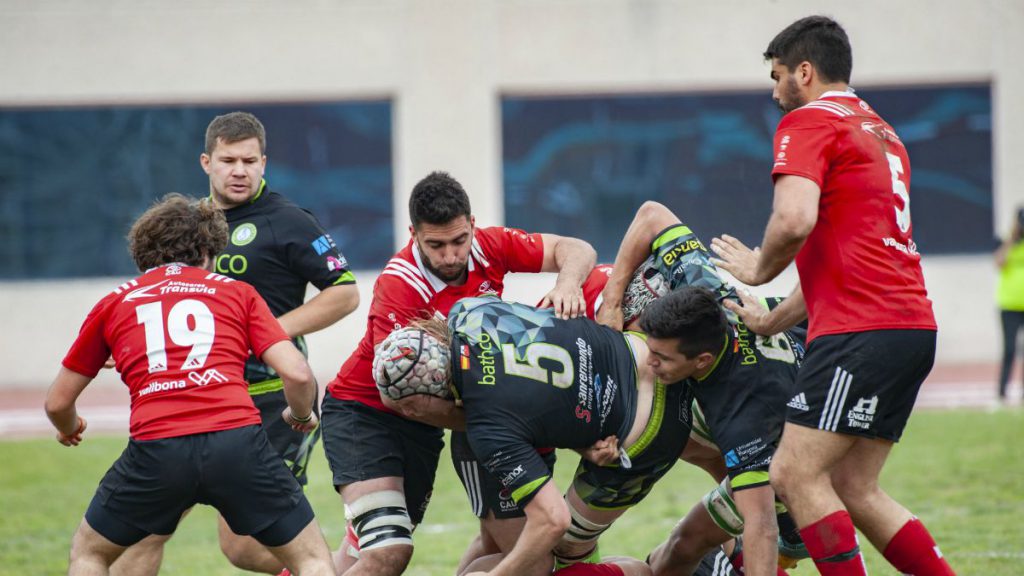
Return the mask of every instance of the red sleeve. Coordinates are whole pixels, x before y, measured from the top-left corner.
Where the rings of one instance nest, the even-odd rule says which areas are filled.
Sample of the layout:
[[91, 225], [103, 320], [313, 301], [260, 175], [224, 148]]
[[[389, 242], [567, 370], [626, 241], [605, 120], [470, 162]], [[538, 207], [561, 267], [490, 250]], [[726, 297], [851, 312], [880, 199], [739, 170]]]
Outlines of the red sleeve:
[[243, 290], [248, 316], [248, 336], [250, 346], [255, 356], [259, 358], [271, 346], [281, 341], [290, 340], [288, 336], [276, 318], [271, 313], [267, 304], [249, 284], [238, 283]]
[[94, 307], [85, 320], [76, 339], [62, 362], [64, 367], [75, 372], [94, 379], [112, 353], [105, 335], [105, 328], [113, 302], [110, 296], [102, 300]]
[[543, 264], [544, 256], [544, 246], [542, 235], [538, 233], [528, 233], [522, 230], [513, 228], [490, 227], [480, 229], [477, 237], [484, 252], [484, 257], [492, 263], [496, 260], [503, 263], [506, 272], [524, 272], [531, 273], [540, 272]]
[[773, 180], [784, 174], [801, 176], [812, 180], [820, 187], [824, 187], [824, 178], [830, 164], [835, 136], [835, 129], [830, 123], [818, 116], [824, 112], [809, 110], [798, 110], [785, 115], [779, 125], [774, 138], [774, 163], [772, 173]]

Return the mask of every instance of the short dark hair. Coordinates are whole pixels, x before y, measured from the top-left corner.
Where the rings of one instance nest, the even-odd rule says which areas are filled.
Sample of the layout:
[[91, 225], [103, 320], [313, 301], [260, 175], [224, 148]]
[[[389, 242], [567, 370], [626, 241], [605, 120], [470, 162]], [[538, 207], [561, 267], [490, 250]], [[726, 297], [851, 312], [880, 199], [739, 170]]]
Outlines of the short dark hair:
[[847, 34], [840, 24], [827, 16], [809, 16], [796, 21], [777, 34], [768, 46], [763, 55], [766, 60], [776, 59], [791, 71], [802, 62], [807, 61], [811, 63], [826, 83], [838, 82], [849, 83], [852, 69], [852, 51]]
[[690, 286], [684, 286], [656, 300], [646, 307], [640, 318], [641, 329], [651, 337], [662, 339], [679, 338], [678, 350], [688, 358], [693, 358], [704, 352], [715, 354], [722, 348], [728, 324], [723, 309], [712, 292], [706, 288]]
[[219, 140], [229, 144], [256, 137], [259, 142], [261, 154], [265, 154], [266, 148], [266, 142], [265, 127], [252, 113], [237, 111], [215, 117], [207, 127], [205, 138], [205, 154], [212, 154]]
[[160, 265], [177, 262], [193, 266], [201, 266], [205, 257], [213, 258], [225, 248], [228, 237], [228, 228], [224, 214], [208, 199], [195, 200], [174, 192], [166, 195], [139, 217], [133, 225], [128, 236], [129, 251], [139, 270], [144, 271]]
[[461, 184], [447, 173], [440, 171], [433, 171], [418, 182], [413, 189], [409, 201], [409, 216], [413, 227], [417, 228], [423, 222], [435, 225], [445, 224], [460, 216], [464, 216], [468, 219], [471, 215], [470, 199]]

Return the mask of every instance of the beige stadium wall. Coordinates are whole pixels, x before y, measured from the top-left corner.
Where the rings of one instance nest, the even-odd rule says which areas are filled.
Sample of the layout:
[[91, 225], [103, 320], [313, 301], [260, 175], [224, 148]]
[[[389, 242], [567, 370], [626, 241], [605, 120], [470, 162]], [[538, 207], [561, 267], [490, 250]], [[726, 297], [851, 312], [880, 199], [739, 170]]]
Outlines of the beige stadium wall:
[[[760, 54], [774, 34], [794, 19], [817, 12], [835, 16], [850, 32], [855, 54], [854, 85], [897, 85], [959, 81], [992, 81], [994, 105], [995, 231], [1007, 230], [1013, 205], [1024, 199], [1024, 109], [1024, 69], [1018, 61], [1024, 49], [1024, 1], [984, 0], [968, 3], [952, 0], [864, 0], [855, 3], [796, 0], [707, 2], [654, 0], [252, 0], [242, 3], [139, 0], [0, 0], [0, 105], [220, 102], [387, 97], [393, 99], [395, 237], [406, 239], [404, 205], [413, 183], [432, 169], [448, 169], [468, 187], [479, 223], [502, 223], [499, 102], [501, 94], [617, 93], [735, 88], [771, 88]], [[92, 303], [124, 279], [0, 283], [2, 387], [47, 385]], [[992, 298], [996, 272], [987, 256], [924, 258], [925, 274], [940, 324], [939, 362], [994, 362], [998, 356], [997, 317]], [[311, 338], [312, 364], [322, 383], [330, 379], [361, 336], [375, 271], [361, 271], [363, 304], [353, 316]], [[552, 278], [516, 278], [506, 296], [533, 302]], [[791, 271], [764, 291], [783, 294], [793, 284]]]

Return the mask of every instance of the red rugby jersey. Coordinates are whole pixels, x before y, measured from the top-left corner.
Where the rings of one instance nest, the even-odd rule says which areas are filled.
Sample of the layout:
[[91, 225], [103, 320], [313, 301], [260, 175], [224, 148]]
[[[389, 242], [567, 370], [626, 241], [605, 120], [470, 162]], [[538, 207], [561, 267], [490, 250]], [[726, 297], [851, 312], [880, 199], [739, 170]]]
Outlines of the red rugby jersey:
[[337, 399], [357, 401], [377, 409], [393, 413], [383, 405], [372, 375], [374, 349], [391, 331], [406, 326], [410, 320], [428, 315], [447, 315], [452, 305], [461, 298], [485, 295], [502, 295], [505, 275], [510, 272], [539, 272], [543, 263], [544, 248], [541, 235], [510, 228], [475, 228], [468, 264], [468, 278], [462, 286], [449, 286], [423, 266], [420, 251], [412, 240], [390, 260], [375, 282], [367, 323], [367, 329], [357, 348], [342, 366], [337, 376], [328, 384], [328, 392]]
[[94, 378], [111, 353], [131, 396], [130, 436], [137, 440], [150, 440], [237, 428], [260, 423], [260, 416], [251, 399], [242, 369], [251, 349], [258, 357], [274, 343], [289, 339], [262, 299], [250, 285], [195, 267], [173, 264], [155, 268], [117, 288], [94, 307], [62, 364], [68, 369]]
[[788, 173], [813, 180], [821, 187], [818, 221], [796, 259], [809, 317], [809, 341], [821, 335], [884, 329], [936, 329], [932, 306], [925, 289], [919, 254], [912, 238], [909, 189], [910, 165], [906, 150], [893, 128], [852, 92], [827, 92], [821, 98], [783, 116], [775, 133], [773, 179]]

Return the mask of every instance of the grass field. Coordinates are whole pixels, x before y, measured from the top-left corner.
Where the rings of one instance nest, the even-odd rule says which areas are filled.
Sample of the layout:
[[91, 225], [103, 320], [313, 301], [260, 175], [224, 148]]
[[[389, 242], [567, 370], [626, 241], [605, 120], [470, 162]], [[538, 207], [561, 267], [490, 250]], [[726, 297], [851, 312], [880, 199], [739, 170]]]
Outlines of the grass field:
[[[1020, 409], [990, 413], [978, 411], [919, 411], [913, 416], [905, 440], [897, 446], [885, 472], [882, 485], [926, 522], [959, 575], [997, 576], [1024, 575], [1024, 528], [1019, 520], [1024, 516], [1024, 450], [1021, 446], [1024, 414]], [[0, 492], [3, 496], [0, 520], [0, 575], [44, 575], [64, 573], [70, 539], [101, 476], [126, 444], [123, 438], [89, 436], [81, 446], [70, 450], [49, 439], [0, 442]], [[712, 484], [706, 476], [681, 463], [658, 485], [647, 500], [620, 520], [602, 539], [602, 552], [642, 557], [664, 537], [677, 520]], [[425, 521], [416, 534], [417, 550], [408, 574], [420, 576], [451, 575], [462, 550], [475, 533], [477, 523], [468, 511], [467, 500], [445, 454], [439, 472], [434, 497]], [[184, 521], [167, 548], [162, 574], [239, 575], [219, 553], [213, 510], [199, 506]], [[319, 453], [314, 457], [309, 494], [331, 547], [336, 546], [343, 532], [342, 506], [331, 486], [326, 460]], [[865, 553], [871, 574], [896, 574], [869, 545]], [[561, 453], [558, 480], [563, 489], [576, 461], [572, 453]], [[804, 575], [816, 573], [806, 560], [793, 574]]]

